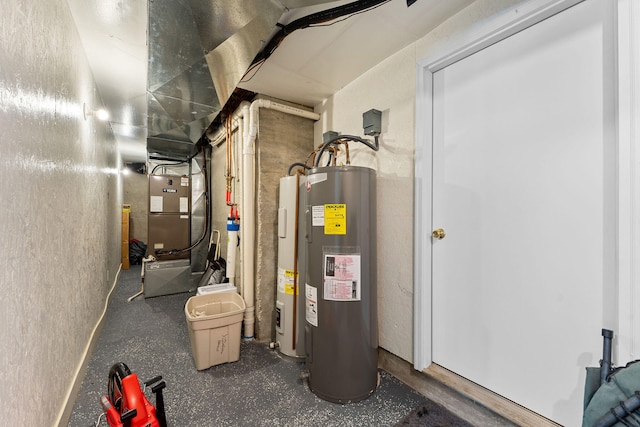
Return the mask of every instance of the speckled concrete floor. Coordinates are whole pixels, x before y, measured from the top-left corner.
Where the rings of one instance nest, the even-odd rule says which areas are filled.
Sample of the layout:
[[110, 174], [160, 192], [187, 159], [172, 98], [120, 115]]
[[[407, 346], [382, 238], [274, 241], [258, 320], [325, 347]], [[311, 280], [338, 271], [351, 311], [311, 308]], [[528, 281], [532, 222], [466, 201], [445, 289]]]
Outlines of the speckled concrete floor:
[[69, 426], [94, 426], [101, 411], [100, 396], [106, 394], [108, 370], [114, 363], [122, 361], [144, 381], [161, 374], [168, 385], [164, 392], [168, 425], [173, 427], [206, 426], [392, 426], [425, 401], [425, 397], [413, 390], [385, 371], [380, 370], [381, 380], [378, 390], [366, 400], [353, 404], [341, 405], [323, 401], [310, 392], [305, 382], [300, 379], [305, 365], [281, 357], [264, 343], [242, 341], [240, 361], [216, 366], [197, 372], [193, 362], [183, 307], [190, 294], [180, 294], [146, 299], [141, 296], [129, 303], [126, 299], [140, 289], [140, 266], [133, 267], [122, 271], [107, 312], [106, 323], [97, 343], [80, 391], [75, 402]]

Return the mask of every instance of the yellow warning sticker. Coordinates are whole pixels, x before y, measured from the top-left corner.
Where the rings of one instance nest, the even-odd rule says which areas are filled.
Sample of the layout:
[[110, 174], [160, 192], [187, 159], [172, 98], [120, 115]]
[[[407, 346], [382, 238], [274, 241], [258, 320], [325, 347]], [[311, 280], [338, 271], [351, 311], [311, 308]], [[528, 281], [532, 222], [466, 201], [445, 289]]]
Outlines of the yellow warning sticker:
[[346, 235], [346, 204], [324, 204], [324, 234], [335, 235]]
[[[290, 295], [294, 295], [294, 287], [293, 283], [285, 283], [285, 288], [284, 293]], [[296, 294], [297, 296], [297, 291]]]
[[[279, 268], [278, 277], [278, 291], [290, 295], [294, 295], [294, 274], [293, 270]], [[300, 272], [297, 272], [296, 277], [297, 278], [296, 282], [299, 281]], [[295, 286], [299, 289], [299, 285]], [[298, 292], [295, 293], [297, 296]]]
[[[285, 274], [284, 291], [285, 294], [294, 295], [294, 285], [293, 281], [294, 275], [294, 271], [292, 270], [285, 270]], [[299, 272], [296, 272], [296, 282], [300, 281], [299, 280]], [[295, 295], [297, 295], [297, 292], [295, 292]]]

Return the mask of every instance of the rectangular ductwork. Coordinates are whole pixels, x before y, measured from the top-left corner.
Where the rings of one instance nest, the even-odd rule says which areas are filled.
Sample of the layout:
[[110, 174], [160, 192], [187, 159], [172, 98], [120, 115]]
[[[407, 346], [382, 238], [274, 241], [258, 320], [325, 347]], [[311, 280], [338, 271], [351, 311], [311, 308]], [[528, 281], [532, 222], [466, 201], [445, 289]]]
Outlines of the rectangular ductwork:
[[331, 1], [305, 0], [156, 0], [148, 2], [149, 24], [147, 97], [148, 111], [148, 127], [147, 150], [150, 156], [183, 159], [195, 151], [195, 145], [224, 106], [257, 54], [269, 39], [283, 13], [289, 9], [327, 3]]

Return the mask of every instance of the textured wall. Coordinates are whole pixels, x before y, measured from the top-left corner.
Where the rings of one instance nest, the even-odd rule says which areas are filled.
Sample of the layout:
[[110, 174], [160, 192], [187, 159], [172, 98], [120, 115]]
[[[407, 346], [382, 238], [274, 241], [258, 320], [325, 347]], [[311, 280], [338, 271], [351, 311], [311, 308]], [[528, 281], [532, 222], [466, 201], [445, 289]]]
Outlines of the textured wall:
[[[259, 110], [258, 135], [256, 141], [256, 208], [255, 299], [255, 337], [259, 340], [268, 340], [272, 338], [275, 305], [275, 290], [277, 266], [277, 210], [279, 179], [286, 175], [289, 165], [295, 162], [304, 161], [308, 153], [313, 150], [313, 121], [263, 108]], [[213, 228], [222, 231], [222, 257], [226, 259], [226, 220], [229, 210], [225, 204], [225, 172], [226, 142], [213, 149], [212, 168], [212, 217]], [[242, 147], [236, 140], [237, 132], [234, 132], [234, 176], [233, 197], [235, 201], [241, 202], [241, 177], [236, 164], [242, 152]], [[236, 278], [241, 281], [242, 269], [238, 250], [236, 272]], [[243, 230], [241, 210], [241, 234]]]
[[[412, 46], [402, 50], [350, 84], [315, 110], [323, 115], [322, 130], [316, 125], [316, 140], [322, 137], [317, 134], [331, 129], [343, 134], [363, 135], [362, 122], [362, 113], [373, 108], [382, 111], [382, 134], [380, 138], [380, 149], [377, 153], [361, 144], [350, 142], [351, 160], [353, 165], [370, 167], [377, 170], [377, 267], [379, 345], [406, 360], [412, 359], [413, 265], [413, 155], [415, 80], [415, 61], [414, 50]], [[369, 89], [375, 87], [375, 92]]]
[[123, 183], [123, 203], [131, 205], [130, 222], [130, 239], [136, 238], [148, 245], [148, 234], [147, 230], [148, 216], [148, 179], [146, 174], [132, 173], [122, 177]]
[[256, 219], [256, 235], [257, 241], [255, 278], [256, 282], [256, 339], [267, 340], [272, 338], [275, 318], [275, 305], [277, 278], [277, 220], [279, 179], [287, 174], [288, 167], [295, 162], [304, 162], [309, 152], [313, 150], [313, 131], [314, 121], [267, 109], [260, 109], [258, 136], [256, 146], [258, 171], [256, 175], [257, 184]]
[[108, 290], [113, 283], [119, 265], [120, 213], [121, 196], [115, 140], [107, 124], [82, 118], [83, 101], [94, 108], [100, 104], [83, 50], [66, 1], [0, 0], [0, 130], [0, 201], [0, 279], [2, 296], [0, 304], [0, 373], [3, 383], [0, 393], [2, 425], [48, 426], [54, 423], [63, 406], [92, 329], [100, 316]]
[[323, 132], [333, 130], [343, 134], [362, 135], [362, 113], [372, 108], [382, 111], [382, 124], [381, 147], [378, 153], [352, 142], [352, 164], [374, 168], [378, 171], [377, 192], [378, 244], [378, 317], [380, 346], [408, 361], [413, 361], [413, 188], [416, 82], [416, 63], [440, 48], [452, 38], [467, 30], [476, 23], [520, 2], [516, 0], [479, 0], [457, 14], [424, 37], [388, 58], [315, 107], [315, 111], [323, 115], [315, 128], [315, 141], [321, 141]]

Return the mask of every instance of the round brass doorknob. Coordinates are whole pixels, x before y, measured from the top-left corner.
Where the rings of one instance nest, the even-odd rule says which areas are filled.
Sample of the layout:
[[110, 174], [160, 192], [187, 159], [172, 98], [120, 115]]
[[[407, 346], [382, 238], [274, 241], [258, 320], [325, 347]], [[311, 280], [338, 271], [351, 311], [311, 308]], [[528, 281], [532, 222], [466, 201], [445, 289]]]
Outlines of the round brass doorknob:
[[432, 237], [439, 240], [442, 240], [446, 235], [445, 231], [441, 228], [438, 228], [432, 232]]

